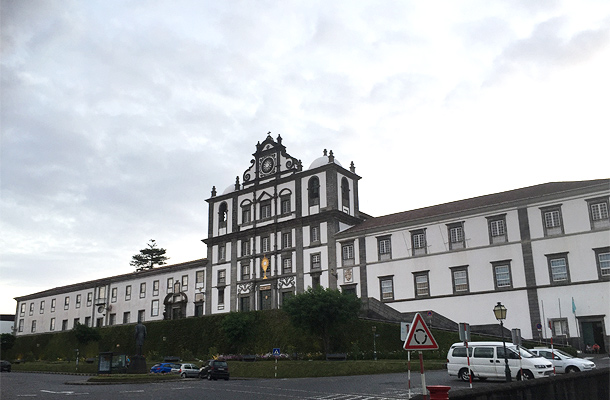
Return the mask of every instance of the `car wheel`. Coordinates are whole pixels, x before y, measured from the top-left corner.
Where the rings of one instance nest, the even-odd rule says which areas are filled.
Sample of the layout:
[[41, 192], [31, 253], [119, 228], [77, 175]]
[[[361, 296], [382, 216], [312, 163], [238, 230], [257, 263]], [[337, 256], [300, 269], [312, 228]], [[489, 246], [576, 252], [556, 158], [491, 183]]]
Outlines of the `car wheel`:
[[532, 372], [528, 370], [523, 370], [522, 373], [519, 374], [517, 378], [519, 380], [529, 380], [534, 379], [534, 376]]
[[458, 374], [458, 378], [463, 381], [465, 382], [469, 382], [470, 380], [469, 374], [467, 368], [462, 368], [459, 372]]
[[185, 372], [184, 372], [183, 373], [182, 372], [180, 376], [182, 377], [180, 378], [186, 378], [187, 377]]
[[569, 366], [571, 367], [566, 368], [566, 373], [580, 372], [579, 368], [578, 368], [574, 366]]
[[229, 377], [227, 377], [223, 379], [225, 379], [225, 381], [227, 381], [229, 380]]
[[207, 380], [212, 380], [212, 377], [210, 373], [208, 373], [207, 376]]

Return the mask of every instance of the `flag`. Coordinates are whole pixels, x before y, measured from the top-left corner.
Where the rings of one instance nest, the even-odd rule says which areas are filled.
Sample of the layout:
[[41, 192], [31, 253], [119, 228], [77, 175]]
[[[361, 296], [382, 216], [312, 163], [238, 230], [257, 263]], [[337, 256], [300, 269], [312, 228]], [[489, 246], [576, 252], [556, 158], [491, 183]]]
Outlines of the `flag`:
[[574, 315], [576, 312], [576, 307], [575, 302], [573, 296], [572, 299], [572, 311]]

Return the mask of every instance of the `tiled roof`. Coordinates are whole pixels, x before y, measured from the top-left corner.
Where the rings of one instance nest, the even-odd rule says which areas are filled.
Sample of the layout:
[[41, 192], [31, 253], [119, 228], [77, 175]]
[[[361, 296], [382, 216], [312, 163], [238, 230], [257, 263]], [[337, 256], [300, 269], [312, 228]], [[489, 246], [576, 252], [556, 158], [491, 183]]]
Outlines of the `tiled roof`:
[[514, 203], [518, 203], [551, 195], [567, 195], [572, 191], [578, 191], [584, 189], [610, 189], [610, 179], [598, 179], [600, 180], [553, 182], [487, 195], [442, 204], [383, 216], [371, 218], [358, 225], [341, 232], [338, 236], [348, 236], [365, 231], [372, 231], [397, 225], [403, 225], [424, 219], [437, 218], [447, 215], [490, 207], [507, 206]]

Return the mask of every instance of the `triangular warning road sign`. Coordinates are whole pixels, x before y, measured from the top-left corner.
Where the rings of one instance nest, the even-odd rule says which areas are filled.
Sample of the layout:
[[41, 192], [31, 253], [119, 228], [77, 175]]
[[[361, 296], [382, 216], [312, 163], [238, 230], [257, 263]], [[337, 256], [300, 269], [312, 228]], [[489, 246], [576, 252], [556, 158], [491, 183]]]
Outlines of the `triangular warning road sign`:
[[433, 350], [438, 349], [438, 345], [423, 319], [419, 313], [416, 314], [411, 325], [403, 347], [406, 350]]

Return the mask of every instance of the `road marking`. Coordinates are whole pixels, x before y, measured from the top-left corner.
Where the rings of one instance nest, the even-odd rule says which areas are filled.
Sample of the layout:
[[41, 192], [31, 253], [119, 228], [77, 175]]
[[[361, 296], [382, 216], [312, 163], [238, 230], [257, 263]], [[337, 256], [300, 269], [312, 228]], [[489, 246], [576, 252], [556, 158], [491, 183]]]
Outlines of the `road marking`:
[[397, 397], [384, 395], [356, 394], [328, 393], [315, 392], [307, 390], [279, 388], [273, 388], [272, 391], [267, 391], [265, 385], [261, 385], [261, 386], [249, 388], [249, 390], [245, 389], [228, 388], [224, 385], [223, 389], [211, 387], [206, 388], [206, 390], [215, 390], [258, 395], [265, 395], [269, 398], [279, 397], [316, 400], [397, 400], [406, 398], [406, 396]]
[[129, 391], [120, 391], [120, 393], [144, 393], [144, 390], [131, 390]]
[[80, 393], [72, 391], [59, 391], [59, 392], [47, 390], [39, 390], [44, 393], [59, 394], [72, 395], [76, 396], [81, 395], [89, 395], [89, 393], [88, 392], [84, 392]]
[[72, 391], [62, 391], [58, 392], [47, 390], [39, 390], [44, 393], [61, 394], [74, 394], [74, 392]]

